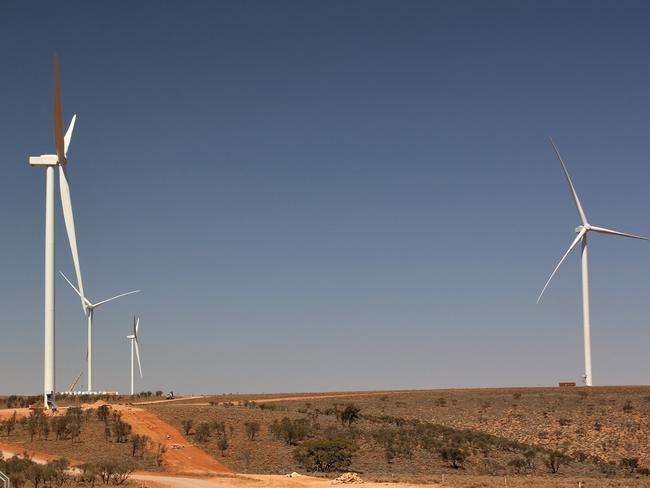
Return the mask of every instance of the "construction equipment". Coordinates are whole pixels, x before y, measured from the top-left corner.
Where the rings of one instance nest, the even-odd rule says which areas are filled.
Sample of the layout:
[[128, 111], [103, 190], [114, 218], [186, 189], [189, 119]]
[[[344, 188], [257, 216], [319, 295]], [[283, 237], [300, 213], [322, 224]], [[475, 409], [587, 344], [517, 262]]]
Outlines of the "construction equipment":
[[73, 383], [70, 384], [67, 390], [68, 393], [72, 393], [74, 390], [80, 379], [83, 374], [83, 369], [76, 378]]

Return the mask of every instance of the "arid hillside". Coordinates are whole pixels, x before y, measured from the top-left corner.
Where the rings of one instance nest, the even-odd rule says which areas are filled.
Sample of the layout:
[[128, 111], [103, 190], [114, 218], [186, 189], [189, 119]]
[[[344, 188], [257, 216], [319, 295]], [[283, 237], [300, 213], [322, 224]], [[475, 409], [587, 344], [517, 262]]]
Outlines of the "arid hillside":
[[[441, 474], [568, 476], [599, 478], [645, 475], [650, 464], [649, 451], [650, 388], [553, 388], [446, 390], [395, 392], [266, 395], [262, 397], [244, 395], [212, 397], [183, 402], [152, 404], [144, 407], [183, 431], [188, 441], [199, 445], [238, 472], [277, 473], [313, 469], [304, 458], [302, 446], [312, 447], [322, 440], [348, 442], [354, 446], [347, 469], [358, 471], [369, 479], [392, 480], [437, 481]], [[349, 424], [341, 417], [350, 404], [359, 409], [357, 417]], [[286, 439], [286, 432], [295, 428], [300, 431], [296, 439]], [[256, 430], [251, 439], [250, 429]]]

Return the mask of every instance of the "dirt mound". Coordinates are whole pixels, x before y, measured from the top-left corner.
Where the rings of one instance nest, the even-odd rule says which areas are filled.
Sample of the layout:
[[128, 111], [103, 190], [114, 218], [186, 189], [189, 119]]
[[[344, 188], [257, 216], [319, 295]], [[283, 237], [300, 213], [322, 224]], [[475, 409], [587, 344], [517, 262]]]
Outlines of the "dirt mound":
[[359, 484], [364, 483], [363, 479], [356, 473], [349, 472], [343, 474], [337, 478], [332, 481], [332, 484]]

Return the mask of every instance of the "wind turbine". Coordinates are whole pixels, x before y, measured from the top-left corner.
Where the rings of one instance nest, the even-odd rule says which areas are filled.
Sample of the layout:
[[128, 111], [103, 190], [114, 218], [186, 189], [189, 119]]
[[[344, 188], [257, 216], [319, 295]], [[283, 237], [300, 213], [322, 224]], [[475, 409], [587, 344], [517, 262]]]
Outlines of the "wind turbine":
[[645, 240], [650, 240], [650, 238], [617, 231], [601, 227], [592, 226], [588, 221], [566, 166], [552, 137], [550, 140], [556, 155], [560, 162], [569, 186], [581, 223], [575, 230], [577, 235], [551, 274], [544, 286], [537, 300], [538, 304], [546, 289], [562, 263], [580, 241], [581, 245], [582, 300], [583, 310], [583, 330], [584, 350], [585, 372], [583, 377], [586, 386], [593, 386], [591, 347], [590, 324], [589, 279], [587, 242], [587, 236], [589, 232], [595, 232], [610, 235]]
[[66, 169], [67, 161], [67, 152], [71, 139], [77, 115], [73, 116], [67, 132], [63, 134], [63, 122], [59, 78], [59, 69], [58, 56], [54, 53], [54, 91], [53, 114], [54, 138], [56, 150], [56, 155], [44, 155], [28, 158], [31, 166], [46, 167], [46, 193], [45, 232], [45, 288], [44, 339], [44, 406], [49, 409], [56, 409], [55, 398], [55, 241], [54, 189], [54, 167], [58, 166], [60, 194], [65, 224], [71, 251], [83, 308], [83, 286], [80, 269], [71, 199]]
[[91, 394], [92, 390], [92, 332], [93, 326], [94, 310], [98, 307], [119, 298], [139, 292], [141, 290], [135, 290], [127, 292], [93, 304], [84, 296], [80, 292], [65, 275], [64, 273], [60, 271], [61, 275], [78, 295], [82, 298], [87, 317], [88, 336], [87, 339], [87, 392]]
[[134, 350], [137, 359], [140, 376], [142, 379], [142, 372], [139, 351], [138, 343], [138, 339], [139, 325], [140, 319], [134, 316], [133, 327], [133, 334], [126, 336], [131, 342], [131, 395], [134, 395]]

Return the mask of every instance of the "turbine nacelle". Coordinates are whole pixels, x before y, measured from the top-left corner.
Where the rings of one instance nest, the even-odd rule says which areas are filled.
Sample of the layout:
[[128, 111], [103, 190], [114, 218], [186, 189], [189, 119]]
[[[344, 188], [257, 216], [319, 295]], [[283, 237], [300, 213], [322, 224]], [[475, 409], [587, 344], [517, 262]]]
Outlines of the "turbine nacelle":
[[58, 163], [58, 159], [57, 155], [42, 155], [38, 156], [29, 156], [29, 165], [39, 167], [56, 166]]

